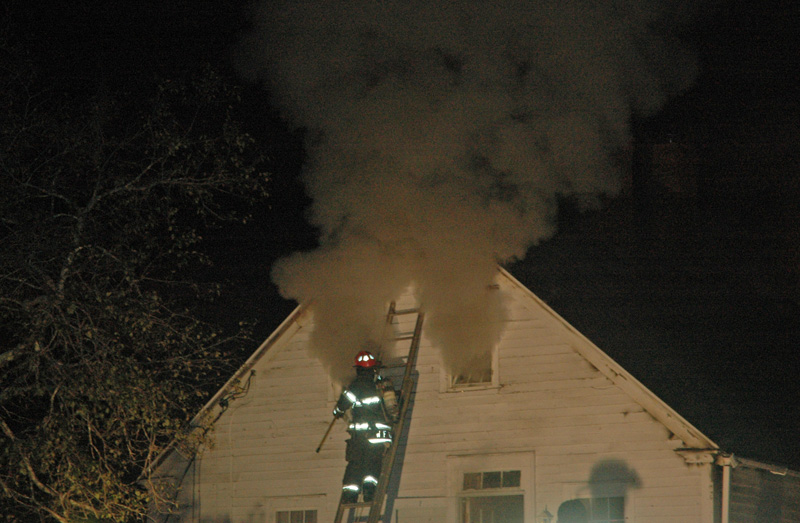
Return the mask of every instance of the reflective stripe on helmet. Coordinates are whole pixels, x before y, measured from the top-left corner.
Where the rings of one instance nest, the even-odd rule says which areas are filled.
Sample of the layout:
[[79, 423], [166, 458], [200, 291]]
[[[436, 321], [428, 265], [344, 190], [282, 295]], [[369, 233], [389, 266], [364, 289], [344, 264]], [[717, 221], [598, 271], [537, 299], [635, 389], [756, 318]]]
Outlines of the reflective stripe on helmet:
[[355, 361], [355, 365], [359, 367], [370, 368], [376, 366], [378, 363], [374, 356], [370, 353], [366, 351], [362, 351], [357, 354]]

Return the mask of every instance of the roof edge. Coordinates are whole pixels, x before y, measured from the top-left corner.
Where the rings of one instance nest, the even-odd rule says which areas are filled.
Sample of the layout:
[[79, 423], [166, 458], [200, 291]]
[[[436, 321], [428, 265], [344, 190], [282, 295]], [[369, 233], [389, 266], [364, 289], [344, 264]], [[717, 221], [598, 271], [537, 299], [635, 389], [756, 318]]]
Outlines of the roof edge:
[[231, 377], [207, 402], [197, 413], [190, 422], [190, 426], [195, 427], [198, 420], [201, 420], [205, 414], [219, 403], [221, 399], [232, 389], [236, 387], [246, 375], [269, 349], [273, 347], [294, 324], [299, 324], [299, 320], [305, 313], [310, 305], [300, 303], [272, 333], [250, 356]]
[[697, 448], [712, 449], [718, 450], [719, 446], [684, 418], [614, 360], [549, 306], [534, 293], [502, 267], [498, 266], [499, 272], [517, 286], [573, 335], [578, 342], [575, 347], [577, 351], [609, 379], [627, 393], [652, 416], [664, 425], [674, 434], [682, 440], [686, 446]]
[[779, 465], [743, 458], [737, 455], [738, 456], [733, 456], [734, 466], [740, 466], [768, 471], [772, 474], [779, 476], [788, 476], [796, 478], [800, 478], [800, 472], [794, 470], [785, 465]]
[[[204, 430], [208, 427], [203, 427], [203, 421], [208, 413], [214, 409], [227, 394], [238, 386], [242, 379], [269, 350], [294, 326], [301, 327], [299, 320], [303, 317], [310, 304], [299, 304], [269, 336], [259, 346], [231, 377], [206, 403], [192, 418], [185, 430], [189, 432], [200, 429]], [[149, 468], [150, 472], [159, 470], [164, 462], [176, 450], [175, 439], [162, 451]]]

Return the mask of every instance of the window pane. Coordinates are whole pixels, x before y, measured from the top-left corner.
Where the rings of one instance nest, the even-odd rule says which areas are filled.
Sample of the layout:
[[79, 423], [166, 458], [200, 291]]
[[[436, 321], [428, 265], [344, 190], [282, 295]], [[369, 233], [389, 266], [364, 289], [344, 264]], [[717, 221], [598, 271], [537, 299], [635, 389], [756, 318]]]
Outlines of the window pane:
[[624, 519], [624, 497], [615, 497], [613, 498], [609, 498], [609, 518], [613, 520], [617, 519], [621, 520]]
[[483, 472], [483, 482], [482, 486], [484, 489], [493, 488], [501, 488], [501, 472]]
[[625, 521], [624, 510], [624, 497], [613, 497], [611, 498], [581, 498], [566, 501], [559, 506], [558, 513], [558, 523], [561, 523], [562, 519], [569, 523], [577, 522], [586, 523], [622, 523]]
[[302, 511], [292, 511], [291, 514], [291, 523], [304, 523], [303, 518], [304, 520], [304, 512]]
[[463, 490], [475, 490], [481, 488], [481, 473], [464, 473], [464, 479]]
[[608, 521], [608, 498], [593, 498], [591, 504], [592, 508], [590, 521]]
[[462, 522], [479, 523], [524, 523], [523, 495], [514, 495], [512, 496], [487, 496], [464, 498], [462, 501]]
[[521, 471], [504, 471], [502, 481], [502, 487], [506, 488], [511, 487], [519, 487], [520, 485]]
[[317, 523], [317, 511], [315, 510], [309, 510], [305, 511], [305, 523]]
[[289, 511], [280, 511], [276, 512], [276, 523], [290, 523], [289, 515]]
[[590, 499], [572, 499], [564, 502], [558, 507], [557, 514], [557, 519], [558, 523], [586, 523], [589, 521], [590, 507]]

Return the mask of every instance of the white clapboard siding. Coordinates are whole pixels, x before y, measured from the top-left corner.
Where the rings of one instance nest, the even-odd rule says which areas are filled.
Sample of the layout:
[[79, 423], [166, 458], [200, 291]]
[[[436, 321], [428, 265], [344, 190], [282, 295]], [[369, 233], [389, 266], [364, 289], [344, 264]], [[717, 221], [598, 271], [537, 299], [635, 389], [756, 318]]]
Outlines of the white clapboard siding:
[[[403, 521], [431, 521], [456, 523], [462, 474], [470, 471], [521, 470], [526, 522], [534, 523], [545, 508], [554, 515], [562, 501], [593, 496], [625, 496], [626, 521], [637, 523], [710, 523], [714, 520], [710, 464], [689, 464], [675, 450], [683, 447], [714, 449], [715, 445], [679, 416], [503, 270], [498, 271], [496, 292], [502, 293], [506, 308], [503, 335], [496, 349], [497, 385], [450, 392], [438, 349], [423, 333], [418, 360], [416, 394], [409, 424], [408, 440], [401, 446], [402, 471], [397, 492], [393, 494], [395, 515]], [[337, 504], [344, 467], [344, 422], [338, 422], [320, 453], [314, 451], [328, 426], [335, 398], [334, 389], [319, 363], [307, 353], [308, 336], [313, 328], [313, 308], [298, 308], [237, 374], [240, 385], [251, 375], [247, 395], [231, 401], [214, 425], [213, 442], [186, 468], [186, 460], [165, 460], [163, 466], [173, 477], [182, 477], [182, 521], [272, 523], [276, 510], [318, 510], [318, 522], [331, 521]], [[397, 317], [394, 331], [412, 332], [416, 315]], [[398, 298], [398, 309], [416, 307], [412, 292]], [[219, 415], [221, 391], [206, 408], [204, 415]], [[383, 356], [400, 356], [409, 346], [400, 342]]]

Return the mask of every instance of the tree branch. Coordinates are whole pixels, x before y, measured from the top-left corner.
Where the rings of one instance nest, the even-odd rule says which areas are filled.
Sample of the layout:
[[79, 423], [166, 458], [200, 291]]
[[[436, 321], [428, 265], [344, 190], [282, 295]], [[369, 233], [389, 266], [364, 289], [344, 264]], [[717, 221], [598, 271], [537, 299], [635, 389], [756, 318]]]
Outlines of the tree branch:
[[17, 448], [26, 470], [27, 475], [37, 488], [51, 496], [56, 497], [60, 497], [60, 494], [40, 481], [32, 466], [28, 457], [16, 444], [16, 437], [4, 420], [0, 419], [0, 426], [3, 432], [12, 442]]

